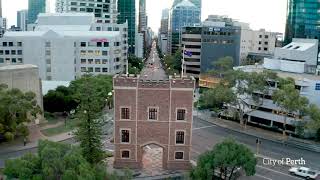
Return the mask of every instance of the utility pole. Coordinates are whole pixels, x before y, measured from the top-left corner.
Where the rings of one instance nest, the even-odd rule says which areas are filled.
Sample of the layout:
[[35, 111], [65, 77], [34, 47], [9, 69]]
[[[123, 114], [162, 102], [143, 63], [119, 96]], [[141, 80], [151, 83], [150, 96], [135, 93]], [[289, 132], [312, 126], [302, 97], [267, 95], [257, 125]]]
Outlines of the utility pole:
[[257, 156], [259, 153], [261, 142], [261, 141], [258, 137], [256, 140], [256, 152]]

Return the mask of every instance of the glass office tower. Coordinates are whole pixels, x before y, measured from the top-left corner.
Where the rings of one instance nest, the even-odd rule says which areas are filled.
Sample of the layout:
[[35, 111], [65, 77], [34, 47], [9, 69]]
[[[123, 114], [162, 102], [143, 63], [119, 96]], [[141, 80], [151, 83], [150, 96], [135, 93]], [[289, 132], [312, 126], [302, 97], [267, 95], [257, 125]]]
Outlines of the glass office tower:
[[129, 53], [131, 54], [135, 54], [135, 36], [137, 32], [138, 28], [139, 16], [139, 0], [118, 0], [118, 23], [126, 23], [124, 22], [128, 21], [128, 37]]
[[285, 36], [285, 44], [287, 44], [291, 42], [293, 37], [294, 38], [301, 38], [316, 39], [320, 39], [320, 1], [318, 0], [288, 0], [288, 5], [287, 18]]
[[41, 13], [45, 13], [46, 11], [46, 0], [29, 0], [28, 3], [28, 24], [34, 24], [37, 19], [38, 14]]

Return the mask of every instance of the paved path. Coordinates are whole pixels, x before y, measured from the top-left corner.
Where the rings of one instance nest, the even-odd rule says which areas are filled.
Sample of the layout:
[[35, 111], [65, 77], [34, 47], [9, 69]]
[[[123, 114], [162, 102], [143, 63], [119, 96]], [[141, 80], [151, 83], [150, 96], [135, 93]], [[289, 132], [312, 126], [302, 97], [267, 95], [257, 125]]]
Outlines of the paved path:
[[153, 43], [149, 58], [148, 58], [144, 68], [143, 69], [140, 75], [140, 78], [146, 80], [164, 80], [168, 79], [168, 78], [161, 64], [160, 59], [157, 52], [155, 43]]

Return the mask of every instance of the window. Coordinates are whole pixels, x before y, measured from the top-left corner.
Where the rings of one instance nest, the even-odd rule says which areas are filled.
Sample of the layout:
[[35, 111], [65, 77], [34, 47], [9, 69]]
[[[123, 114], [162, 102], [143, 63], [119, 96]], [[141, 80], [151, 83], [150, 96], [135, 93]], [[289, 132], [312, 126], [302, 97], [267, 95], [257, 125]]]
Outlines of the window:
[[121, 130], [121, 142], [124, 143], [130, 143], [130, 131], [128, 130]]
[[8, 55], [10, 54], [10, 51], [9, 50], [5, 50], [5, 54]]
[[177, 120], [183, 121], [186, 120], [185, 113], [186, 115], [186, 110], [184, 109], [178, 109], [177, 112]]
[[108, 73], [106, 72], [108, 72], [108, 68], [102, 68], [102, 72]]
[[46, 63], [49, 64], [51, 64], [51, 59], [46, 59]]
[[258, 50], [261, 50], [261, 47], [259, 47]]
[[3, 55], [3, 50], [0, 50], [0, 55]]
[[176, 144], [184, 144], [184, 131], [177, 131], [176, 134]]
[[18, 63], [22, 63], [23, 61], [23, 59], [22, 58], [18, 58]]
[[86, 59], [81, 59], [81, 64], [86, 64]]
[[7, 42], [3, 42], [2, 44], [3, 46], [7, 46]]
[[93, 64], [93, 59], [88, 59], [88, 64]]
[[97, 47], [102, 47], [102, 42], [97, 42]]
[[121, 151], [121, 157], [126, 159], [130, 158], [130, 151], [126, 150], [122, 150], [124, 151]]
[[51, 76], [47, 76], [46, 79], [48, 80], [52, 80], [52, 77]]
[[261, 40], [260, 42], [259, 40], [259, 44], [262, 44]]
[[11, 62], [10, 58], [5, 58], [6, 63], [11, 63]]
[[80, 45], [82, 47], [86, 47], [86, 42], [81, 42]]
[[86, 72], [86, 67], [81, 67], [81, 72]]
[[22, 45], [22, 42], [18, 42], [17, 45], [19, 47], [23, 46]]
[[46, 42], [45, 45], [45, 47], [51, 47], [51, 43], [50, 42]]
[[22, 55], [22, 50], [17, 50], [17, 54], [20, 55]]
[[316, 83], [315, 90], [320, 90], [320, 83]]
[[107, 64], [107, 59], [103, 59], [102, 62], [102, 64]]
[[175, 159], [178, 160], [183, 160], [184, 158], [184, 153], [182, 152], [175, 152]]
[[262, 35], [259, 35], [259, 38], [262, 38]]
[[109, 47], [109, 43], [108, 42], [104, 42], [104, 47]]
[[77, 8], [71, 7], [71, 11], [77, 11]]
[[51, 51], [50, 50], [46, 50], [45, 53], [45, 55], [49, 56], [50, 54], [51, 56]]
[[128, 108], [121, 108], [121, 119], [126, 119], [126, 120], [130, 119], [130, 109]]
[[9, 46], [12, 47], [13, 46], [13, 42], [9, 42]]
[[91, 67], [89, 67], [88, 70], [88, 72], [93, 72], [93, 68]]
[[51, 67], [47, 67], [47, 72], [51, 72]]
[[2, 58], [0, 58], [0, 63], [4, 63], [4, 59]]
[[100, 59], [95, 59], [95, 64], [101, 64], [101, 63]]
[[265, 45], [269, 45], [268, 44], [267, 40], [266, 42], [264, 42]]
[[11, 54], [14, 55], [16, 55], [16, 50], [11, 50]]
[[71, 5], [77, 5], [77, 2], [71, 2]]
[[17, 63], [17, 62], [16, 58], [12, 58], [11, 61], [12, 59], [12, 63]]
[[264, 48], [264, 51], [268, 51], [268, 48]]
[[265, 35], [266, 40], [269, 36], [267, 35]]
[[102, 55], [105, 56], [109, 55], [108, 54], [108, 52], [106, 51], [102, 51]]
[[95, 68], [95, 72], [101, 72], [101, 68]]
[[149, 108], [148, 113], [149, 111], [148, 116], [148, 120], [157, 120], [158, 119], [157, 115], [158, 117], [158, 109], [156, 108]]

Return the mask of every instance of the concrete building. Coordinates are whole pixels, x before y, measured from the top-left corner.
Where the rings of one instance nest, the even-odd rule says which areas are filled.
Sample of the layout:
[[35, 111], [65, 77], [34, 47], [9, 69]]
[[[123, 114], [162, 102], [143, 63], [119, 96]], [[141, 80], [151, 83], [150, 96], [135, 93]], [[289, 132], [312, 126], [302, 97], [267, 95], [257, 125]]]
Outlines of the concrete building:
[[136, 44], [135, 52], [135, 56], [139, 58], [143, 58], [144, 56], [144, 48], [145, 42], [144, 44], [145, 33], [136, 33], [135, 42], [136, 40], [135, 44]]
[[57, 0], [56, 3], [56, 12], [60, 13], [73, 12], [79, 12], [92, 13], [94, 14], [96, 19], [96, 23], [117, 23], [117, 1], [115, 0], [102, 1], [82, 0]]
[[162, 53], [165, 54], [167, 54], [167, 48], [168, 38], [166, 34], [159, 34], [158, 37], [158, 43]]
[[170, 11], [169, 16], [168, 40], [168, 53], [170, 54], [174, 54], [180, 47], [180, 38], [182, 27], [187, 26], [193, 26], [196, 24], [201, 24], [200, 9], [188, 0], [183, 0], [172, 8]]
[[19, 89], [23, 92], [27, 92], [31, 91], [31, 92], [35, 93], [37, 102], [41, 109], [43, 109], [43, 100], [41, 86], [41, 82], [39, 76], [38, 67], [33, 65], [27, 64], [23, 65], [12, 65], [4, 66], [0, 67], [0, 84], [7, 84], [9, 89], [15, 88]]
[[304, 73], [315, 74], [317, 69], [318, 61], [318, 40], [314, 39], [295, 39], [295, 37], [291, 43], [281, 48], [276, 48], [275, 53], [273, 58], [264, 58], [264, 67], [268, 69], [286, 71], [284, 72]]
[[48, 12], [49, 2], [46, 0], [28, 0], [28, 24], [34, 24], [36, 22], [38, 14], [43, 13], [44, 13]]
[[1, 38], [6, 31], [7, 29], [7, 19], [2, 17], [0, 17], [0, 36]]
[[[296, 88], [300, 93], [301, 96], [308, 98], [309, 102], [320, 107], [320, 76], [316, 74], [316, 69], [318, 53], [318, 41], [309, 39], [293, 39], [293, 42], [281, 48], [276, 48], [275, 53], [273, 58], [265, 58], [263, 65], [240, 66], [235, 68], [247, 72], [262, 72], [265, 70], [270, 70], [276, 73], [280, 78], [293, 78], [295, 82]], [[249, 105], [246, 116], [247, 116], [249, 122], [271, 127], [283, 129], [284, 118], [283, 114], [278, 106], [273, 103], [272, 96], [273, 89], [274, 90], [278, 88], [278, 82], [270, 80], [272, 87], [271, 93], [264, 96], [263, 103], [258, 108], [252, 109], [250, 108], [257, 105], [250, 100], [246, 100]], [[302, 121], [305, 117], [298, 113], [290, 113], [287, 118], [287, 129], [293, 133], [296, 133], [296, 128]]]
[[144, 154], [143, 148], [149, 145], [154, 145], [162, 148], [162, 168], [172, 170], [183, 170], [190, 169], [192, 129], [193, 115], [193, 94], [195, 86], [195, 79], [185, 78], [171, 78], [164, 80], [145, 80], [139, 77], [125, 76], [115, 76], [113, 82], [114, 87], [115, 127], [114, 133], [115, 155], [114, 167], [119, 168], [127, 167], [131, 169], [139, 169], [143, 167], [142, 159]]
[[28, 14], [28, 10], [19, 10], [21, 11], [17, 11], [17, 28], [18, 26], [21, 30], [22, 31], [26, 31], [27, 29]]
[[213, 20], [213, 16], [209, 16], [207, 20], [202, 23], [202, 25], [185, 27], [182, 30], [182, 36], [181, 43], [185, 50], [192, 53], [191, 57], [186, 56], [183, 64], [184, 74], [192, 76], [198, 78], [200, 74], [205, 73], [213, 68], [211, 63], [221, 58], [228, 56], [232, 57], [234, 61], [234, 66], [238, 66], [240, 63], [240, 27], [236, 26], [226, 21], [219, 21]]
[[4, 37], [0, 40], [0, 65], [15, 64], [31, 64], [39, 66], [39, 74], [42, 80], [69, 81], [73, 80], [87, 72], [93, 74], [109, 74], [111, 75], [124, 72], [126, 68], [127, 58], [126, 49], [122, 46], [123, 40], [120, 31], [99, 31], [91, 30], [92, 26], [95, 26], [93, 14], [79, 13], [59, 13], [55, 14], [39, 14], [38, 23], [35, 27], [35, 31], [17, 32], [7, 32]]

